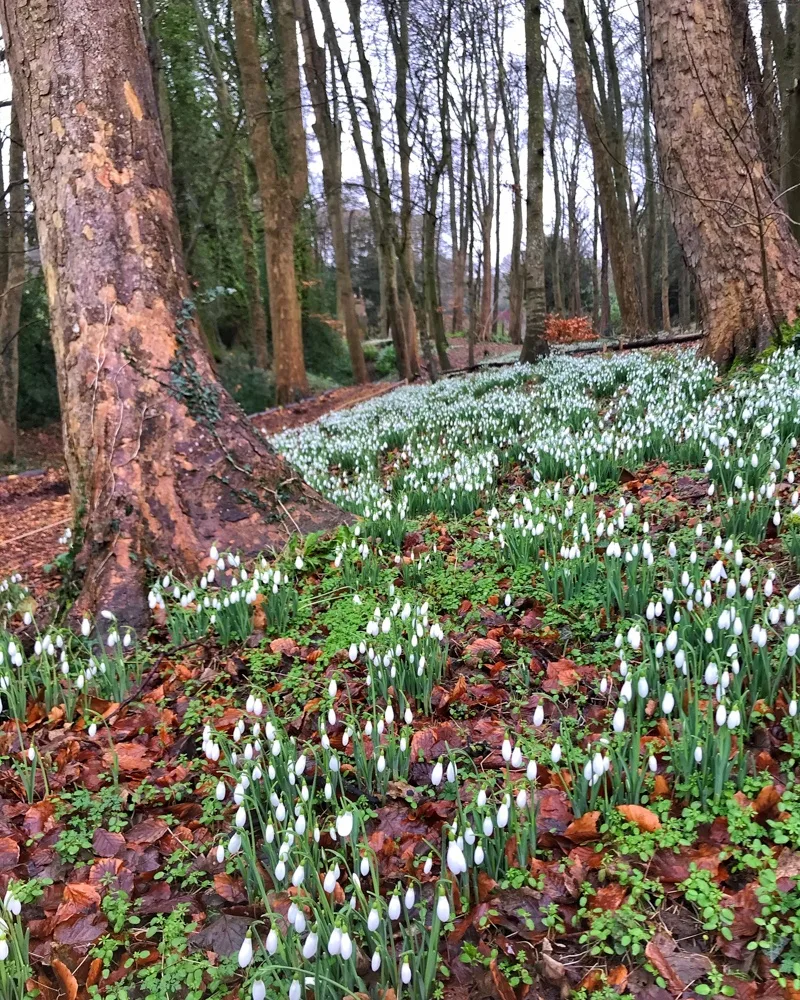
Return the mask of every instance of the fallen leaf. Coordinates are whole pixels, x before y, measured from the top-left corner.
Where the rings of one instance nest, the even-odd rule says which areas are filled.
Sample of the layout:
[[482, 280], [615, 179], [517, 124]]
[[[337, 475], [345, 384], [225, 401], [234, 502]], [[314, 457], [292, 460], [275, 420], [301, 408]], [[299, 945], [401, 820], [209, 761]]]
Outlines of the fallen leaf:
[[0, 871], [5, 871], [13, 867], [18, 863], [20, 855], [20, 848], [16, 841], [8, 837], [2, 837], [0, 840]]
[[624, 818], [638, 827], [641, 832], [653, 832], [661, 827], [661, 823], [657, 815], [647, 808], [639, 805], [631, 804], [617, 806], [617, 810]]
[[496, 659], [501, 649], [500, 643], [496, 639], [482, 638], [474, 639], [465, 649], [465, 658], [475, 661], [485, 658]]
[[564, 832], [564, 836], [568, 839], [577, 844], [585, 843], [594, 840], [599, 836], [598, 831], [598, 822], [601, 815], [600, 811], [591, 811], [586, 813], [578, 819], [569, 824]]
[[673, 969], [660, 947], [657, 939], [660, 935], [656, 935], [646, 946], [645, 955], [661, 977], [665, 980], [671, 992], [681, 994], [685, 989], [685, 985]]
[[299, 647], [296, 641], [291, 638], [278, 638], [270, 642], [270, 650], [274, 653], [278, 653], [289, 656], [295, 656], [299, 651]]
[[516, 1000], [516, 996], [507, 979], [499, 968], [498, 963], [496, 959], [492, 959], [489, 967], [493, 983], [497, 991], [495, 995], [502, 1000]]
[[59, 981], [66, 996], [67, 1000], [76, 1000], [78, 992], [78, 984], [76, 978], [64, 963], [58, 959], [53, 959], [52, 963], [52, 967]]

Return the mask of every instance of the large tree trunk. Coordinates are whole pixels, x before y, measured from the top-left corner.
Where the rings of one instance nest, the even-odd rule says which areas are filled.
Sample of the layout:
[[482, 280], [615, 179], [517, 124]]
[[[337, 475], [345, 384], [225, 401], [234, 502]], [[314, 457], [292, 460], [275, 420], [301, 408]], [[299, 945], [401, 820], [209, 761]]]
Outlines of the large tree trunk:
[[528, 102], [527, 225], [525, 265], [526, 269], [525, 295], [526, 315], [525, 337], [520, 361], [532, 363], [549, 353], [549, 345], [545, 337], [546, 307], [544, 264], [545, 249], [543, 209], [544, 153], [544, 62], [541, 26], [541, 4], [536, 0], [525, 0], [526, 72]]
[[17, 415], [19, 368], [18, 339], [20, 315], [25, 277], [25, 201], [23, 144], [19, 119], [14, 107], [12, 114], [10, 133], [8, 234], [4, 249], [7, 255], [7, 272], [0, 312], [0, 459], [13, 459], [16, 453], [17, 437]]
[[661, 260], [661, 297], [662, 331], [671, 332], [670, 302], [669, 293], [670, 284], [669, 273], [669, 216], [665, 199], [662, 208], [662, 237]]
[[[307, 168], [295, 19], [292, 0], [275, 0], [275, 34], [281, 54], [282, 85], [279, 112], [271, 106], [262, 69], [258, 34], [252, 0], [233, 0], [237, 57], [241, 76], [242, 96], [249, 124], [251, 143], [263, 210], [266, 243], [267, 273], [277, 403], [282, 404], [294, 401], [308, 392], [303, 350], [301, 310], [297, 286], [294, 253], [294, 233], [300, 209], [307, 190]], [[276, 129], [280, 134], [280, 143], [275, 140]]]
[[637, 0], [639, 19], [639, 33], [643, 106], [642, 110], [643, 126], [643, 156], [645, 177], [644, 198], [645, 231], [643, 244], [642, 283], [643, 317], [648, 331], [655, 328], [654, 298], [654, 268], [656, 233], [656, 200], [655, 175], [652, 145], [650, 88], [647, 67], [646, 34], [645, 29], [643, 0]]
[[317, 42], [309, 0], [296, 0], [296, 10], [303, 40], [305, 75], [314, 110], [314, 130], [319, 143], [323, 172], [323, 185], [334, 252], [338, 306], [344, 324], [354, 381], [362, 384], [368, 381], [363, 349], [360, 326], [356, 312], [348, 248], [345, 236], [343, 215], [340, 136], [338, 122], [334, 120], [327, 94], [325, 51]]
[[597, 109], [592, 82], [592, 75], [584, 35], [584, 18], [582, 0], [564, 0], [564, 14], [568, 27], [574, 68], [577, 99], [580, 112], [592, 151], [595, 173], [607, 234], [610, 259], [620, 311], [623, 334], [634, 335], [640, 333], [643, 325], [641, 303], [636, 281], [636, 253], [628, 215], [624, 208], [615, 171], [619, 158], [614, 156], [615, 137], [609, 134], [602, 116]]
[[303, 485], [265, 443], [215, 378], [191, 307], [176, 215], [170, 192], [170, 176], [143, 35], [135, 0], [42, 0], [32, 5], [0, 0], [0, 19], [21, 119], [52, 323], [66, 454], [85, 577], [81, 605], [112, 610], [124, 623], [146, 624], [145, 576], [150, 563], [193, 575], [206, 563], [211, 542], [252, 553], [259, 547], [281, 546], [293, 528], [319, 529], [337, 522], [340, 513]]
[[218, 53], [209, 33], [206, 17], [199, 0], [193, 0], [196, 22], [207, 61], [212, 74], [224, 131], [233, 148], [231, 164], [231, 179], [234, 201], [238, 217], [241, 237], [249, 323], [249, 343], [257, 366], [266, 369], [270, 366], [267, 318], [263, 300], [261, 276], [253, 232], [246, 158], [241, 145], [236, 136], [237, 124], [234, 116], [229, 88], [220, 61]]
[[765, 345], [781, 321], [796, 319], [800, 302], [800, 249], [777, 202], [777, 194], [760, 159], [757, 136], [744, 97], [738, 65], [733, 54], [730, 15], [726, 0], [707, 0], [701, 5], [689, 0], [646, 0], [652, 95], [662, 173], [671, 200], [674, 229], [697, 283], [707, 353], [722, 366]]

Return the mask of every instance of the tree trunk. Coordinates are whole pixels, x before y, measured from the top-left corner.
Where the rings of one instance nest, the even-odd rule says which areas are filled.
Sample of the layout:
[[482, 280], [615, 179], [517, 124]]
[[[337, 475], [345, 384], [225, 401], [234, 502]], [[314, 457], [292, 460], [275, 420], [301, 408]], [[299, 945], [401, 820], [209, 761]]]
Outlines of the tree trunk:
[[501, 172], [500, 143], [497, 143], [495, 202], [496, 206], [495, 219], [495, 261], [492, 300], [492, 327], [494, 336], [497, 336], [499, 320], [499, 306], [501, 261], [500, 246], [501, 224], [500, 200], [501, 196]]
[[690, 326], [691, 320], [691, 311], [690, 288], [691, 276], [682, 254], [679, 275], [679, 325], [681, 329], [686, 330]]
[[461, 155], [459, 163], [460, 183], [458, 193], [458, 205], [455, 178], [455, 167], [451, 156], [448, 169], [452, 258], [452, 303], [451, 334], [463, 333], [464, 327], [465, 232], [463, 179], [464, 173], [464, 151], [462, 142]]
[[303, 41], [305, 76], [314, 111], [314, 131], [318, 141], [322, 163], [322, 177], [334, 254], [338, 306], [344, 324], [354, 381], [360, 384], [368, 381], [362, 343], [360, 326], [356, 312], [348, 248], [344, 229], [342, 191], [340, 131], [332, 113], [327, 90], [325, 51], [317, 42], [309, 0], [296, 0], [296, 11]]
[[140, 0], [142, 20], [147, 48], [155, 89], [162, 132], [168, 160], [171, 166], [173, 155], [173, 135], [171, 111], [166, 76], [164, 71], [162, 51], [156, 25], [156, 13], [153, 0]]
[[580, 228], [577, 210], [577, 197], [580, 143], [578, 137], [576, 141], [574, 158], [568, 180], [567, 201], [570, 278], [569, 296], [570, 300], [569, 309], [572, 316], [581, 316], [583, 311], [582, 306], [580, 264]]
[[639, 33], [643, 106], [642, 110], [643, 124], [643, 154], [645, 178], [644, 195], [645, 231], [643, 250], [642, 282], [643, 318], [648, 331], [655, 328], [654, 300], [654, 260], [656, 237], [656, 196], [651, 127], [651, 107], [649, 81], [647, 69], [647, 55], [643, 0], [637, 0], [639, 19]]
[[267, 318], [263, 298], [260, 271], [253, 234], [246, 160], [241, 144], [236, 140], [237, 124], [234, 117], [229, 90], [216, 48], [210, 36], [204, 12], [198, 0], [194, 0], [195, 18], [203, 47], [214, 81], [214, 85], [225, 132], [230, 139], [233, 150], [231, 166], [231, 180], [241, 237], [249, 323], [249, 342], [257, 367], [267, 370], [270, 362]]
[[665, 199], [662, 208], [662, 236], [661, 269], [661, 296], [662, 330], [671, 332], [670, 304], [669, 293], [670, 286], [669, 273], [669, 216]]
[[[241, 75], [242, 97], [248, 120], [251, 143], [264, 216], [270, 315], [273, 346], [276, 399], [279, 405], [294, 401], [308, 392], [303, 350], [301, 311], [297, 285], [294, 255], [294, 235], [299, 212], [307, 189], [307, 169], [295, 19], [291, 0], [275, 0], [275, 34], [281, 54], [282, 79], [280, 109], [276, 111], [267, 92], [262, 68], [259, 42], [252, 0], [233, 0], [237, 58]], [[280, 149], [273, 136], [277, 129], [281, 134]]]
[[777, 194], [760, 159], [757, 136], [743, 94], [739, 70], [733, 53], [730, 16], [726, 0], [707, 0], [701, 5], [688, 0], [646, 0], [653, 104], [663, 177], [671, 200], [673, 222], [681, 247], [697, 282], [702, 320], [706, 335], [705, 352], [725, 367], [736, 357], [764, 347], [782, 320], [794, 321], [800, 301], [800, 247], [794, 239], [787, 219], [776, 204]]
[[111, 610], [124, 622], [142, 626], [149, 620], [145, 588], [148, 563], [192, 576], [207, 564], [210, 544], [252, 553], [259, 548], [282, 546], [293, 527], [320, 530], [342, 518], [339, 512], [301, 484], [252, 427], [213, 374], [190, 303], [167, 160], [143, 34], [134, 0], [42, 0], [34, 5], [1, 0], [0, 19], [22, 125], [52, 323], [66, 454], [81, 549], [78, 564], [86, 569], [80, 606]]
[[8, 238], [3, 249], [7, 252], [8, 268], [0, 313], [0, 459], [13, 460], [16, 454], [17, 436], [17, 414], [19, 370], [18, 340], [20, 315], [25, 278], [25, 196], [23, 140], [16, 108], [12, 108], [10, 135]]
[[559, 169], [556, 144], [556, 134], [559, 111], [559, 103], [561, 79], [559, 66], [554, 90], [551, 90], [547, 77], [545, 77], [548, 93], [551, 115], [550, 126], [548, 130], [548, 139], [554, 195], [554, 213], [553, 246], [552, 254], [554, 310], [558, 315], [564, 315], [565, 310], [562, 286], [561, 255], [562, 229], [562, 204], [559, 177]]
[[600, 316], [600, 295], [598, 261], [598, 253], [600, 241], [600, 207], [595, 187], [594, 198], [594, 208], [592, 254], [592, 324], [595, 331], [599, 330]]
[[[377, 181], [376, 205], [378, 220], [376, 235], [379, 255], [381, 253], [387, 300], [387, 321], [391, 330], [396, 355], [398, 372], [402, 378], [409, 379], [413, 377], [412, 364], [404, 321], [397, 274], [399, 241], [392, 203], [392, 196], [383, 140], [383, 126], [370, 63], [364, 43], [361, 25], [361, 0], [346, 0], [355, 42], [364, 90], [364, 100], [369, 116], [373, 156]], [[326, 0], [322, 7], [331, 32], [335, 33], [329, 4]], [[354, 104], [348, 95], [352, 115], [358, 116]]]
[[615, 178], [613, 150], [614, 140], [608, 133], [604, 122], [596, 107], [590, 66], [586, 50], [583, 27], [584, 20], [581, 0], [564, 0], [564, 15], [568, 26], [574, 69], [577, 101], [592, 151], [595, 173], [607, 234], [610, 259], [624, 334], [635, 335], [641, 331], [643, 324], [640, 299], [636, 282], [636, 256], [629, 218], [621, 203]]
[[600, 320], [600, 330], [601, 336], [611, 336], [611, 318], [609, 276], [609, 251], [605, 220], [601, 214], [601, 261], [600, 284], [601, 303]]
[[494, 211], [495, 166], [494, 157], [496, 123], [489, 117], [488, 101], [485, 101], [485, 117], [487, 144], [487, 176], [483, 200], [483, 208], [481, 219], [483, 276], [482, 274], [479, 336], [482, 341], [488, 340], [492, 319], [492, 226]]
[[536, 0], [525, 0], [526, 74], [528, 100], [527, 225], [525, 263], [526, 267], [525, 295], [526, 319], [525, 339], [520, 361], [532, 363], [549, 353], [549, 345], [545, 337], [546, 308], [544, 262], [545, 251], [543, 207], [544, 155], [544, 63], [541, 27], [541, 4]]

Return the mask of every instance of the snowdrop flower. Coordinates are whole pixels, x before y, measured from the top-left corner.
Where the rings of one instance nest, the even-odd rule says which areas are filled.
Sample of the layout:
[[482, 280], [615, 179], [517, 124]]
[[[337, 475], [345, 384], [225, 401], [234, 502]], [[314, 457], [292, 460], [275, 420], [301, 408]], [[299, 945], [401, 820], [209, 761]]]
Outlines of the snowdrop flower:
[[251, 1000], [265, 1000], [266, 996], [266, 986], [263, 980], [254, 980], [251, 989]]
[[789, 704], [788, 708], [789, 714], [792, 718], [796, 717], [798, 709], [798, 703], [796, 699], [792, 699]]
[[554, 764], [558, 764], [560, 762], [562, 755], [562, 749], [559, 743], [555, 743], [551, 750], [551, 759]]
[[641, 642], [641, 632], [634, 626], [629, 629], [627, 636], [628, 642], [632, 649], [637, 650], [640, 648]]
[[623, 707], [618, 707], [615, 712], [612, 721], [612, 727], [615, 733], [623, 733], [625, 726], [625, 713]]
[[252, 933], [248, 931], [240, 947], [238, 954], [238, 964], [240, 968], [245, 968], [249, 966], [252, 961], [253, 955]]
[[787, 654], [790, 656], [795, 656], [800, 645], [800, 634], [796, 633], [791, 633], [787, 638]]
[[451, 836], [447, 849], [446, 862], [448, 870], [454, 875], [458, 875], [467, 871], [467, 864], [462, 850], [455, 839]]
[[540, 702], [534, 711], [533, 720], [534, 726], [538, 728], [542, 725], [544, 718], [544, 710], [543, 706]]
[[699, 744], [694, 751], [694, 759], [697, 764], [701, 763], [703, 759], [703, 749]]
[[348, 932], [346, 930], [341, 933], [340, 954], [341, 958], [345, 961], [348, 961], [351, 957], [353, 953], [353, 944]]
[[327, 947], [328, 953], [332, 956], [337, 956], [341, 954], [342, 932], [338, 926], [334, 925], [328, 940]]
[[732, 730], [738, 727], [741, 721], [741, 716], [738, 708], [733, 708], [728, 715], [727, 721], [727, 725], [730, 730]]
[[265, 942], [265, 947], [268, 955], [273, 956], [275, 955], [278, 949], [279, 942], [277, 933], [274, 927], [270, 929]]
[[368, 915], [367, 922], [368, 930], [373, 933], [377, 930], [380, 924], [380, 918], [377, 910], [373, 906]]
[[646, 698], [649, 692], [649, 688], [647, 680], [645, 676], [640, 676], [637, 682], [637, 692], [640, 698]]
[[538, 771], [538, 767], [536, 761], [530, 760], [527, 766], [526, 771], [526, 777], [528, 781], [533, 782], [537, 781]]
[[442, 924], [447, 923], [450, 918], [450, 908], [449, 901], [444, 888], [440, 888], [439, 895], [437, 900], [436, 913], [437, 917]]
[[398, 920], [401, 914], [401, 902], [398, 894], [394, 893], [390, 898], [387, 910], [389, 918], [392, 920]]
[[441, 783], [443, 779], [443, 773], [444, 771], [442, 762], [440, 759], [433, 767], [431, 775], [431, 783], [434, 787], [438, 787]]
[[675, 700], [672, 692], [668, 689], [665, 693], [662, 700], [662, 710], [665, 715], [670, 715], [674, 708]]
[[336, 831], [338, 836], [344, 839], [348, 838], [351, 834], [353, 829], [353, 815], [350, 811], [339, 815], [336, 820]]
[[401, 982], [405, 985], [410, 984], [412, 976], [411, 969], [407, 958], [405, 958], [401, 967]]
[[505, 762], [509, 762], [511, 758], [512, 754], [512, 746], [510, 740], [506, 735], [502, 743], [501, 751], [502, 757]]

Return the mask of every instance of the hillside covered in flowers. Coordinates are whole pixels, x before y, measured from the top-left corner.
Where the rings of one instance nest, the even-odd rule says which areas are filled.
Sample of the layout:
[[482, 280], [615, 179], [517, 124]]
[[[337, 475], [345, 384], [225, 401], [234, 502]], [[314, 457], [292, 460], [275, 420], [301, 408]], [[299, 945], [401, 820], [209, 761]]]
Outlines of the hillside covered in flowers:
[[272, 442], [305, 481], [351, 516], [336, 532], [294, 538], [279, 557], [249, 561], [212, 545], [200, 579], [160, 573], [148, 593], [154, 628], [136, 637], [112, 618], [40, 624], [32, 595], [16, 575], [3, 582], [0, 637], [0, 997], [247, 998], [398, 1000], [564, 997], [793, 997], [800, 972], [800, 813], [797, 679], [800, 632], [800, 488], [797, 483], [800, 356], [790, 349], [720, 378], [713, 364], [688, 350], [565, 357], [403, 388], [280, 434]]

